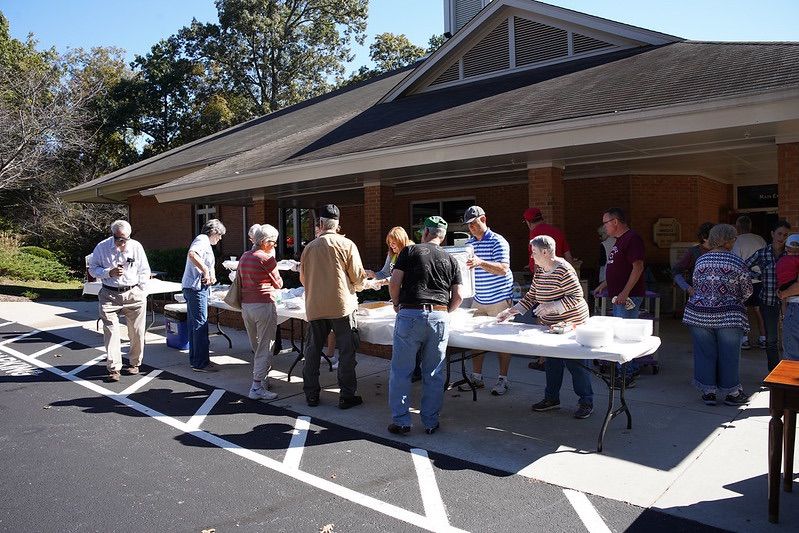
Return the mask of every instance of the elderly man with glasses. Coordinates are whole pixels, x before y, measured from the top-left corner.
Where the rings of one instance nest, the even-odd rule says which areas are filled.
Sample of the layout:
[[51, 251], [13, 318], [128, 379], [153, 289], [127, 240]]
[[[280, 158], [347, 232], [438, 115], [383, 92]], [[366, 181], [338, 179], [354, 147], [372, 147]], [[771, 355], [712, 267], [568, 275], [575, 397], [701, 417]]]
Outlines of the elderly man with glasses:
[[100, 316], [103, 323], [104, 343], [107, 355], [108, 381], [115, 382], [120, 380], [122, 368], [121, 343], [118, 314], [122, 313], [126, 319], [130, 344], [129, 357], [129, 366], [123, 370], [127, 375], [137, 375], [142, 361], [146, 327], [146, 296], [144, 286], [150, 278], [151, 270], [144, 250], [139, 242], [130, 238], [132, 226], [125, 220], [116, 220], [110, 226], [111, 236], [97, 244], [93, 252], [89, 267], [91, 275], [102, 282], [102, 287], [98, 295]]

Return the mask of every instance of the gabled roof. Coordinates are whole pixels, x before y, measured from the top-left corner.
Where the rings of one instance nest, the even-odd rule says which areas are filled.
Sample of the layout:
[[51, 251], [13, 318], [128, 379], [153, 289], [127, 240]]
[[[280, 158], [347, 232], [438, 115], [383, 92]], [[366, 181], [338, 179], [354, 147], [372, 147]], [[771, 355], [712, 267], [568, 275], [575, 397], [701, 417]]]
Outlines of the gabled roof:
[[537, 68], [551, 64], [629, 48], [663, 45], [684, 40], [678, 37], [649, 30], [532, 0], [493, 0], [409, 76], [383, 98], [382, 103], [440, 85], [462, 83], [504, 74], [514, 70]]
[[[409, 96], [371, 106], [314, 137], [263, 144], [246, 153], [210, 166], [143, 193], [149, 195], [189, 189], [212, 183], [229, 183], [231, 187], [251, 188], [341, 175], [345, 166], [335, 167], [334, 162], [362, 158], [361, 166], [346, 164], [350, 172], [369, 172], [381, 168], [378, 163], [365, 162], [367, 154], [381, 154], [397, 150], [408, 150], [445, 139], [471, 139], [481, 134], [537, 126], [563, 130], [570, 121], [591, 117], [609, 123], [626, 121], [629, 114], [679, 107], [789, 90], [797, 100], [799, 95], [799, 43], [744, 43], [681, 42], [663, 46], [632, 49], [515, 73], [500, 77]], [[301, 173], [291, 172], [292, 168], [303, 169]]]

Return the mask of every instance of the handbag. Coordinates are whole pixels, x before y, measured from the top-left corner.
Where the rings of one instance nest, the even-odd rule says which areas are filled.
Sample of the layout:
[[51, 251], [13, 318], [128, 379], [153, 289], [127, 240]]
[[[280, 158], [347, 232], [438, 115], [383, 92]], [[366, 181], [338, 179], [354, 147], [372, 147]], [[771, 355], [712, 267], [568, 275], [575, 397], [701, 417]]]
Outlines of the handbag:
[[225, 296], [223, 300], [225, 304], [237, 310], [241, 310], [241, 280], [238, 272], [231, 284], [230, 288]]

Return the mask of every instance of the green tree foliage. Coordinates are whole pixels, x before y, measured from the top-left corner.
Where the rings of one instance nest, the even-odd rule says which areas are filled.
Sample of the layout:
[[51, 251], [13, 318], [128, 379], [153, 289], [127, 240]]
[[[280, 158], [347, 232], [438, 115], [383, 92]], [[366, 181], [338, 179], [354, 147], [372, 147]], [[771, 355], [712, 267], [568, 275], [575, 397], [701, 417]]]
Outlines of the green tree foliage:
[[179, 32], [190, 55], [205, 65], [206, 71], [217, 77], [220, 85], [233, 94], [245, 97], [252, 117], [272, 112], [328, 91], [331, 87], [327, 80], [343, 74], [345, 62], [351, 59], [351, 41], [363, 42], [367, 18], [368, 0], [216, 0], [219, 17], [219, 24], [203, 24], [196, 21]]
[[345, 81], [343, 85], [359, 82], [389, 71], [407, 66], [419, 60], [426, 54], [432, 53], [447, 40], [443, 35], [434, 35], [429, 40], [427, 49], [412, 44], [405, 34], [397, 35], [389, 32], [376, 35], [374, 41], [370, 46], [370, 60], [375, 65], [371, 68], [363, 65]]

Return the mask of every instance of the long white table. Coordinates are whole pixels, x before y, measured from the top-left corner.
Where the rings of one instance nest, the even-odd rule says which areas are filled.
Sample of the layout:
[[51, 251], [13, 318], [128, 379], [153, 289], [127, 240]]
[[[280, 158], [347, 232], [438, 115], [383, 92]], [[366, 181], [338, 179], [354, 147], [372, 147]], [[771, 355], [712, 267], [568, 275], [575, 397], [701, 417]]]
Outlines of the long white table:
[[[610, 362], [610, 377], [603, 376], [589, 367], [588, 370], [597, 376], [607, 385], [609, 394], [608, 406], [598, 439], [597, 451], [602, 452], [604, 436], [611, 420], [620, 414], [626, 414], [628, 430], [632, 428], [632, 417], [625, 399], [625, 386], [615, 387], [616, 363], [625, 365], [634, 359], [652, 354], [659, 348], [661, 341], [656, 335], [648, 337], [639, 342], [626, 342], [617, 340], [600, 348], [585, 347], [576, 342], [574, 331], [564, 334], [551, 334], [542, 326], [513, 322], [497, 324], [493, 317], [473, 317], [468, 311], [461, 309], [451, 315], [446, 383], [448, 387], [463, 383], [470, 384], [475, 402], [477, 398], [476, 391], [467, 378], [465, 361], [485, 352], [499, 352], [532, 357], [551, 357], [580, 360], [601, 360]], [[390, 305], [368, 309], [362, 304], [357, 316], [360, 339], [373, 344], [392, 345], [396, 315]], [[300, 308], [287, 308], [284, 303], [277, 306], [278, 323], [291, 319], [292, 329], [292, 346], [298, 354], [288, 374], [303, 357], [305, 311], [300, 297]], [[450, 367], [451, 363], [460, 363], [462, 379], [455, 383], [450, 383]], [[293, 334], [295, 321], [300, 324], [301, 341], [299, 347], [294, 344]], [[236, 311], [219, 300], [211, 299], [208, 306]], [[616, 390], [619, 396], [619, 408], [615, 409]], [[460, 357], [453, 357], [453, 352], [460, 353]]]

